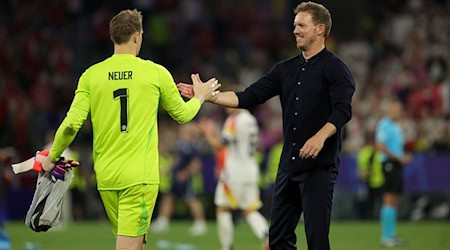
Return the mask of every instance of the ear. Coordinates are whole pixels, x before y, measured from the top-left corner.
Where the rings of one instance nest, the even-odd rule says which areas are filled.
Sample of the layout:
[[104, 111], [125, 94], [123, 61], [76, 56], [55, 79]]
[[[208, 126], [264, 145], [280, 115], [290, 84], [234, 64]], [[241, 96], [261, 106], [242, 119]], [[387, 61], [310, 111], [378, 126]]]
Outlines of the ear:
[[325, 25], [323, 24], [318, 24], [316, 27], [317, 31], [316, 29], [317, 32], [316, 32], [318, 36], [324, 36], [325, 30]]
[[134, 43], [138, 43], [139, 37], [139, 32], [134, 32], [132, 36], [133, 40]]

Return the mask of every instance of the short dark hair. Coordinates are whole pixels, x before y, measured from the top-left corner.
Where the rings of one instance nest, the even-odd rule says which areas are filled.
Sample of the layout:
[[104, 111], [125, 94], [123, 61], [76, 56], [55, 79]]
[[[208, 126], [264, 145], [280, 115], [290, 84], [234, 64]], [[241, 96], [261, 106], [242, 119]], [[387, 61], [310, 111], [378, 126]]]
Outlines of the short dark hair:
[[294, 10], [294, 14], [298, 14], [300, 12], [306, 12], [310, 14], [315, 25], [319, 24], [323, 24], [325, 25], [325, 29], [324, 36], [328, 37], [330, 33], [332, 24], [331, 15], [328, 9], [321, 4], [309, 1], [310, 2], [303, 2], [297, 6]]
[[111, 19], [109, 27], [110, 38], [114, 43], [119, 45], [128, 42], [131, 36], [135, 32], [142, 32], [142, 15], [140, 11], [134, 9], [132, 10], [124, 10], [119, 13]]

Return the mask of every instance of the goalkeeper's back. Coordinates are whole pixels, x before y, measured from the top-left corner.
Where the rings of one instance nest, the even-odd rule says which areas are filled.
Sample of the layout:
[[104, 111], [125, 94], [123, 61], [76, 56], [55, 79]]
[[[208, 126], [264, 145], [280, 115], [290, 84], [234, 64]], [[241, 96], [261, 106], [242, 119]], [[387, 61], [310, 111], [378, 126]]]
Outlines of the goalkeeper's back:
[[63, 123], [57, 133], [52, 151], [56, 156], [65, 145], [58, 145], [56, 141], [64, 143], [65, 138], [70, 138], [71, 132], [76, 133], [90, 112], [94, 136], [93, 154], [95, 171], [99, 190], [114, 190], [123, 189], [138, 184], [159, 184], [158, 155], [158, 140], [157, 117], [158, 107], [160, 103], [177, 122], [183, 123], [191, 120], [197, 113], [200, 108], [201, 103], [194, 98], [185, 103], [178, 91], [171, 75], [164, 67], [148, 60], [144, 60], [130, 54], [114, 54], [109, 58], [92, 66], [84, 72], [80, 78], [74, 101]]
[[140, 183], [159, 184], [158, 159], [158, 141], [157, 114], [160, 98], [163, 105], [175, 119], [182, 123], [192, 119], [196, 112], [179, 112], [186, 106], [179, 94], [170, 73], [163, 67], [150, 61], [141, 59], [130, 54], [116, 54], [104, 61], [93, 66], [85, 72], [85, 76], [90, 84], [91, 100], [91, 116], [94, 134], [94, 150], [93, 155], [95, 163], [95, 169], [99, 183], [99, 189], [120, 189]]
[[122, 188], [139, 183], [158, 183], [158, 165], [157, 142], [158, 137], [156, 120], [160, 94], [160, 75], [162, 67], [129, 54], [119, 54], [111, 57], [93, 66], [83, 75], [89, 83], [91, 98], [91, 116], [94, 134], [94, 149], [93, 154], [96, 172], [100, 189], [104, 188], [109, 189]]

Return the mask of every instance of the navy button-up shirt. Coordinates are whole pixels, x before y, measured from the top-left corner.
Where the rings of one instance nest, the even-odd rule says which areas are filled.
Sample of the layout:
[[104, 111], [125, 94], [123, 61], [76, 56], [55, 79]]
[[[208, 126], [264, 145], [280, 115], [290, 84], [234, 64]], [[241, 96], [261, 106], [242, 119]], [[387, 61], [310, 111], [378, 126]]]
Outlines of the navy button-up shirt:
[[[242, 92], [237, 92], [239, 103], [238, 108], [250, 108], [263, 103], [273, 97], [279, 95], [282, 108], [284, 144], [280, 162], [279, 171], [284, 171], [290, 174], [297, 175], [320, 168], [327, 168], [331, 171], [338, 172], [340, 161], [340, 152], [342, 140], [342, 128], [351, 118], [352, 111], [351, 104], [352, 97], [355, 90], [355, 83], [346, 65], [334, 54], [325, 48], [310, 59], [305, 59], [302, 55], [280, 62], [261, 78]], [[327, 122], [334, 124], [337, 129], [336, 133], [325, 141], [324, 145], [316, 159], [299, 159], [299, 151], [306, 141], [318, 132]]]

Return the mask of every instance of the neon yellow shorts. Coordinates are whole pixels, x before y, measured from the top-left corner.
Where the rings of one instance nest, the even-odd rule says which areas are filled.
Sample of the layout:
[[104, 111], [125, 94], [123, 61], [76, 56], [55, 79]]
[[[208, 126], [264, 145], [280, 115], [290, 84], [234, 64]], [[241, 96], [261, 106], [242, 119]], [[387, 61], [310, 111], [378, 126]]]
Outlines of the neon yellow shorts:
[[121, 190], [103, 190], [99, 191], [102, 200], [108, 217], [113, 227], [113, 233], [116, 238], [118, 235], [125, 236], [129, 236], [133, 237], [138, 236], [144, 236], [147, 234], [151, 219], [158, 193], [158, 185], [151, 185], [143, 184], [141, 185], [137, 185]]

